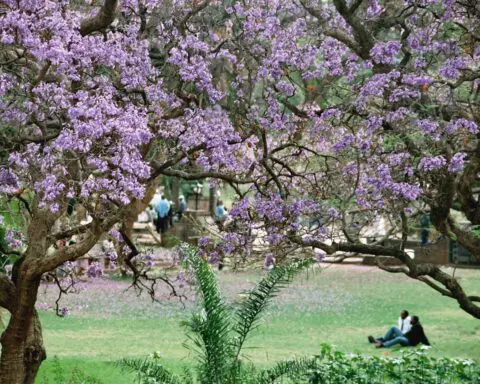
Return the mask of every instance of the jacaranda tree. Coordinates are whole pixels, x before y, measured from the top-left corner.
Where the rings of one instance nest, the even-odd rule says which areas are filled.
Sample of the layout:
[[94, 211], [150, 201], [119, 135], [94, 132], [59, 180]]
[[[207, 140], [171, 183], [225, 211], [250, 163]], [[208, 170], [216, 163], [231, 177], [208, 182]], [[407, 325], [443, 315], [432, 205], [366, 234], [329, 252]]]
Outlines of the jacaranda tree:
[[[221, 233], [223, 242], [213, 250], [205, 238], [202, 242], [214, 258], [215, 253], [244, 252], [247, 256], [261, 236], [268, 258], [316, 248], [329, 254], [348, 252], [395, 257], [404, 264], [399, 267], [381, 267], [419, 280], [456, 301], [463, 310], [480, 319], [479, 297], [469, 296], [455, 278], [436, 266], [414, 262], [403, 249], [413, 221], [428, 211], [433, 225], [444, 236], [454, 238], [479, 259], [480, 247], [475, 235], [480, 221], [480, 208], [475, 191], [480, 164], [480, 143], [478, 139], [480, 79], [480, 7], [477, 1], [429, 0], [382, 1], [372, 0], [282, 0], [208, 1], [159, 0], [93, 1], [4, 0], [0, 2], [0, 192], [8, 199], [16, 200], [27, 214], [24, 244], [10, 279], [0, 277], [0, 305], [12, 314], [1, 340], [0, 383], [32, 383], [45, 354], [38, 317], [34, 308], [41, 275], [84, 255], [116, 223], [121, 222], [162, 176], [221, 181], [232, 186], [239, 196], [230, 213], [237, 225]], [[400, 246], [366, 245], [350, 228], [352, 213], [357, 212], [356, 225], [365, 226], [380, 217], [389, 223], [388, 235], [398, 235]], [[89, 224], [59, 226], [72, 198], [93, 217]], [[68, 239], [76, 235], [77, 243], [48, 252], [57, 239]], [[10, 248], [0, 250], [8, 255], [20, 246], [10, 231], [5, 237]], [[471, 225], [459, 226], [451, 209], [462, 212]]]

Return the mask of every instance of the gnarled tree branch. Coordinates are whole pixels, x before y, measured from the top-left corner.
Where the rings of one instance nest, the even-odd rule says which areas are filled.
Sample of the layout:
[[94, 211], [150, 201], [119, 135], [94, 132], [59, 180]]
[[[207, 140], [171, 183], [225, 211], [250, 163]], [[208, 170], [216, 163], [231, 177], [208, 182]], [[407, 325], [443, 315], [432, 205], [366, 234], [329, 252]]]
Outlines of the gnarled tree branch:
[[80, 35], [85, 36], [108, 27], [114, 20], [116, 15], [116, 11], [118, 4], [118, 0], [105, 0], [104, 5], [100, 9], [98, 13], [93, 17], [82, 21], [80, 28]]

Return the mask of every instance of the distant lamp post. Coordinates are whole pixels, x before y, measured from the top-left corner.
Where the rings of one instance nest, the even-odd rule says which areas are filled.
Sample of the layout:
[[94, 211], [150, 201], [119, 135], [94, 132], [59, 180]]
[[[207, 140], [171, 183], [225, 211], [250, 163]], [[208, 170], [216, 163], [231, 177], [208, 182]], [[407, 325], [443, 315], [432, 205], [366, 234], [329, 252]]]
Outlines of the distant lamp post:
[[203, 188], [202, 184], [198, 183], [193, 188], [193, 192], [195, 195], [195, 210], [198, 211], [198, 208], [199, 198], [202, 192]]

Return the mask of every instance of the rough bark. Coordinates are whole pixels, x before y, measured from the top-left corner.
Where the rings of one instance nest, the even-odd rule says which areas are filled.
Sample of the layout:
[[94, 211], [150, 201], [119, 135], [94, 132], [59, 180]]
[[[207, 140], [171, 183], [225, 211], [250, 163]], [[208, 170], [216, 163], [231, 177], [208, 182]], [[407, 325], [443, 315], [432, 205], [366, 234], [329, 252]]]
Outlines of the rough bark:
[[0, 384], [33, 384], [41, 363], [46, 357], [41, 331], [40, 321], [34, 307], [36, 299], [40, 278], [33, 280], [26, 280], [22, 279], [17, 286], [14, 295], [10, 321], [0, 340], [2, 347], [2, 354], [0, 360]]
[[81, 23], [80, 30], [81, 36], [85, 36], [97, 31], [99, 31], [109, 26], [114, 20], [116, 15], [116, 11], [118, 4], [118, 0], [105, 0], [104, 4], [99, 11], [94, 17], [85, 20]]
[[179, 206], [180, 186], [180, 182], [178, 178], [174, 177], [173, 176], [171, 183], [171, 199], [175, 204], [178, 209]]
[[11, 315], [9, 323], [0, 340], [2, 347], [2, 353], [0, 359], [0, 384], [28, 384], [33, 383], [41, 363], [46, 357], [42, 339], [40, 323], [35, 308], [36, 299], [42, 273], [37, 266], [37, 260], [45, 256], [51, 243], [48, 236], [55, 222], [59, 215], [54, 215], [48, 210], [43, 210], [38, 207], [38, 201], [34, 201], [32, 212], [32, 218], [28, 230], [29, 245], [20, 263], [16, 264], [17, 268], [12, 275], [12, 284], [5, 279], [0, 279], [0, 305], [9, 310]]
[[0, 279], [0, 307], [4, 308], [11, 312], [12, 309], [12, 301], [15, 290], [15, 287], [13, 283], [5, 276], [1, 276]]
[[215, 215], [215, 210], [217, 199], [217, 188], [218, 187], [214, 186], [209, 189], [209, 210], [210, 216], [214, 217]]

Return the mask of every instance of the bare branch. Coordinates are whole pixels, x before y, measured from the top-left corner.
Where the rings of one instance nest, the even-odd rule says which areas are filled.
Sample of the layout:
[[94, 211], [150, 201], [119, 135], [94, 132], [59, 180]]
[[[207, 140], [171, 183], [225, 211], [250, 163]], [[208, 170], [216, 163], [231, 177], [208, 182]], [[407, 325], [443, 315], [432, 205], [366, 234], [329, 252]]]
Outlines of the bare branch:
[[[179, 294], [174, 286], [167, 277], [163, 277], [161, 276], [153, 278], [149, 276], [147, 272], [139, 270], [133, 261], [134, 258], [140, 254], [136, 246], [127, 234], [121, 229], [120, 233], [127, 246], [130, 248], [130, 252], [127, 256], [125, 260], [126, 265], [130, 268], [133, 273], [133, 280], [132, 284], [129, 288], [133, 287], [141, 293], [145, 289], [148, 293], [153, 301], [158, 302], [155, 296], [155, 288], [158, 280], [163, 281], [167, 285], [168, 285], [171, 291], [170, 296], [174, 297], [178, 297], [183, 305], [183, 299], [186, 299], [185, 295]], [[149, 284], [147, 285], [144, 281], [145, 281]]]
[[187, 24], [189, 20], [200, 12], [208, 6], [210, 2], [209, 0], [205, 0], [205, 1], [201, 3], [197, 6], [191, 9], [184, 17], [180, 22], [178, 27], [181, 34], [185, 37], [187, 29]]
[[350, 11], [346, 4], [345, 0], [332, 0], [337, 10], [351, 27], [352, 28], [354, 37], [356, 42], [360, 45], [361, 49], [357, 54], [364, 59], [368, 59], [370, 50], [374, 47], [374, 41], [370, 31], [368, 31], [358, 18]]
[[358, 55], [363, 58], [368, 58], [368, 51], [366, 55], [361, 46], [352, 38], [348, 32], [343, 29], [339, 28], [333, 28], [329, 26], [324, 25], [323, 18], [320, 11], [307, 5], [304, 0], [299, 0], [303, 7], [308, 13], [316, 18], [320, 24], [325, 27], [323, 31], [324, 34], [333, 38], [341, 42], [354, 51]]
[[249, 178], [240, 179], [235, 176], [218, 172], [212, 172], [214, 171], [206, 172], [188, 173], [183, 171], [177, 170], [166, 169], [162, 171], [161, 170], [161, 174], [168, 176], [173, 176], [181, 178], [187, 180], [199, 180], [207, 178], [214, 178], [238, 184], [246, 184], [253, 183], [254, 180]]

